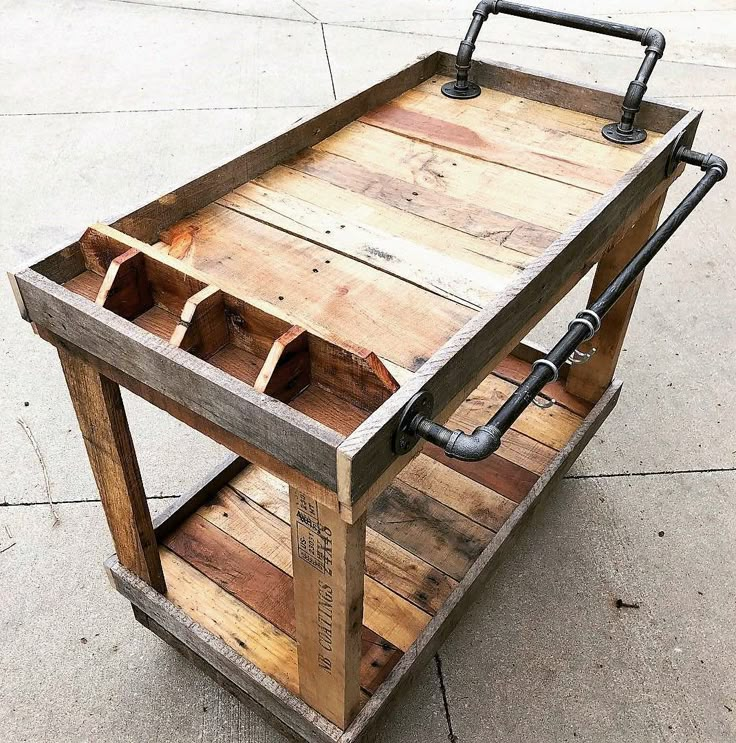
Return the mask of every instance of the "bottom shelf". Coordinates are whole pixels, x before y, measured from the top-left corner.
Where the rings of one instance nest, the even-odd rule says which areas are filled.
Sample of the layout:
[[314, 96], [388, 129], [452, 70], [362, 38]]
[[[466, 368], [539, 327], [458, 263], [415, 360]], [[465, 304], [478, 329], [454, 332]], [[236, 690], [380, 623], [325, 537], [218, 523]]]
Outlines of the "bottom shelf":
[[[361, 741], [392, 694], [414, 665], [427, 659], [445, 637], [496, 558], [500, 547], [542, 495], [569, 467], [616, 402], [621, 385], [613, 384], [592, 411], [580, 401], [555, 393], [558, 402], [549, 409], [528, 409], [501, 450], [482, 466], [463, 466], [445, 458], [441, 451], [427, 451], [416, 458], [372, 504], [368, 514], [362, 662], [360, 672], [364, 709], [344, 733], [300, 701], [293, 597], [288, 485], [267, 472], [240, 460], [205, 489], [180, 501], [157, 530], [168, 593], [163, 598], [112, 560], [108, 563], [117, 588], [146, 616], [193, 651], [212, 671], [223, 675], [301, 739], [312, 741]], [[467, 429], [479, 416], [485, 420], [506, 397], [506, 386], [525, 373], [526, 363], [510, 357], [457, 411], [454, 421]]]

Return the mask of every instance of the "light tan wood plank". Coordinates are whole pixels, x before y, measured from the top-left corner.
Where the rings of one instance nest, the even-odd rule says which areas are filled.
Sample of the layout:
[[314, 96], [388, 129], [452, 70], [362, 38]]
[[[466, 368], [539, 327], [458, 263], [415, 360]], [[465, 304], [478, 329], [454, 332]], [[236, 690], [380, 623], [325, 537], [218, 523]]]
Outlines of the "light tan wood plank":
[[[341, 202], [340, 207], [344, 212], [352, 211], [360, 220], [367, 214], [381, 215], [386, 208], [390, 209], [386, 217], [373, 222], [385, 229], [400, 229], [402, 235], [409, 238], [427, 232], [426, 221], [437, 228], [437, 239], [456, 243], [480, 254], [496, 258], [510, 265], [523, 265], [529, 260], [523, 256], [538, 256], [559, 236], [558, 232], [500, 213], [491, 200], [471, 202], [448, 193], [424, 188], [418, 189], [414, 182], [405, 180], [381, 167], [370, 168], [346, 158], [313, 149], [305, 151], [287, 163], [288, 168], [337, 187], [338, 191], [331, 191], [330, 195], [340, 199], [341, 193], [347, 192], [353, 204]], [[480, 238], [481, 242], [457, 240], [457, 232], [476, 238]]]
[[627, 169], [638, 161], [640, 155], [608, 147], [605, 140], [594, 141], [556, 130], [542, 119], [536, 124], [490, 115], [486, 111], [448, 98], [410, 90], [394, 101], [360, 118], [362, 122], [453, 151], [600, 193], [609, 189]]
[[229, 337], [222, 291], [213, 286], [208, 286], [189, 298], [185, 304], [177, 325], [171, 336], [170, 341], [172, 345], [182, 348], [203, 358], [207, 358], [228, 343]]
[[299, 694], [296, 642], [289, 637], [165, 547], [160, 547], [161, 560], [168, 583], [167, 598], [208, 631], [217, 636], [240, 655], [256, 665], [259, 669], [273, 678], [294, 694]]
[[[470, 318], [474, 311], [407, 283], [378, 270], [267, 226], [224, 207], [212, 205], [182, 222], [162, 236], [170, 253], [176, 253], [185, 263], [205, 272], [220, 286], [237, 284], [239, 293], [247, 298], [254, 297], [278, 306], [294, 323], [319, 333], [322, 327], [330, 328], [327, 338], [336, 336], [410, 368], [415, 368]], [[186, 241], [186, 252], [178, 249]]]
[[[454, 243], [445, 243], [443, 252], [426, 247], [422, 235], [417, 235], [414, 241], [353, 222], [345, 214], [319, 207], [289, 195], [266, 188], [260, 183], [251, 183], [222, 198], [219, 202], [253, 218], [375, 267], [439, 295], [477, 308], [485, 304], [519, 272], [518, 268], [492, 261], [481, 255], [456, 250]], [[287, 175], [294, 179], [308, 176], [284, 169]], [[334, 188], [325, 183], [325, 189]], [[460, 233], [458, 238], [468, 237]]]
[[[611, 119], [553, 105], [490, 88], [484, 90], [481, 96], [463, 102], [466, 106], [482, 111], [489, 120], [510, 128], [516, 139], [516, 128], [519, 123], [533, 127], [538, 127], [542, 121], [547, 129], [602, 144], [612, 152], [618, 152], [620, 160], [616, 169], [625, 170], [633, 164], [663, 136], [657, 132], [649, 131], [646, 142], [635, 145], [621, 145], [609, 142], [602, 137], [601, 130]], [[453, 78], [438, 75], [414, 88], [414, 92], [427, 94], [444, 98], [440, 87]]]
[[[581, 345], [581, 351], [590, 353], [594, 347], [597, 352], [584, 364], [574, 365], [567, 376], [566, 387], [568, 392], [591, 402], [597, 402], [613, 380], [616, 368], [643, 276], [642, 273], [603, 319], [600, 330], [592, 340]], [[612, 247], [602, 258], [597, 267], [589, 299], [589, 305], [603, 292], [629, 261], [641, 248], [656, 229], [666, 196], [663, 196], [648, 210], [622, 240]]]
[[[531, 404], [514, 424], [514, 429], [557, 451], [563, 448], [580, 424], [581, 418], [570, 411], [557, 405], [544, 410]], [[492, 375], [487, 377], [460, 408], [451, 416], [449, 426], [472, 431], [476, 426], [486, 423], [515, 390], [517, 386]]]
[[[386, 586], [391, 586], [396, 590], [406, 589], [409, 599], [416, 594], [429, 594], [430, 588], [437, 591], [435, 599], [417, 599], [429, 604], [428, 609], [440, 603], [448, 595], [455, 583], [443, 580], [427, 563], [417, 559], [374, 531], [368, 528], [366, 539], [366, 566], [369, 573], [365, 580], [364, 601], [364, 621], [365, 625], [403, 651], [407, 651], [416, 637], [430, 619], [430, 615]], [[281, 521], [287, 530], [290, 522], [288, 488], [285, 483], [259, 468], [250, 467], [231, 482], [235, 492]], [[291, 574], [291, 559], [282, 551], [291, 544], [287, 532], [279, 535], [280, 552], [272, 554], [278, 567]], [[270, 550], [275, 550], [273, 521], [270, 526]], [[238, 505], [228, 498], [230, 505]]]
[[90, 270], [86, 270], [65, 282], [64, 287], [94, 302], [98, 294], [103, 281], [103, 276]]
[[486, 203], [502, 214], [560, 232], [564, 231], [580, 216], [595, 204], [599, 194], [532, 174], [483, 161], [357, 122], [347, 126], [335, 135], [315, 145], [314, 150], [332, 153], [414, 184], [416, 190], [427, 189], [472, 202]]
[[175, 329], [178, 321], [177, 316], [162, 308], [154, 305], [153, 307], [139, 315], [133, 320], [134, 324], [163, 339], [168, 341]]

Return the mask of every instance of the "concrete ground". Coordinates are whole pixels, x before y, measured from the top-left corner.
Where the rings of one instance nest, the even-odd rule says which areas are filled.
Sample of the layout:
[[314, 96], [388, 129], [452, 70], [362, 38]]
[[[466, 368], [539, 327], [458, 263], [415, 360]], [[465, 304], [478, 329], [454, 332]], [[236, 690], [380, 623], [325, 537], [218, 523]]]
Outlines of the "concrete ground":
[[[647, 275], [619, 371], [626, 382], [620, 405], [546, 507], [540, 510], [489, 588], [417, 681], [380, 733], [386, 743], [573, 741], [736, 741], [736, 378], [732, 373], [736, 334], [734, 281], [734, 175], [688, 221]], [[5, 270], [75, 238], [90, 222], [112, 219], [225, 161], [255, 141], [406, 63], [421, 52], [439, 47], [455, 50], [475, 0], [269, 0], [0, 0], [0, 163], [0, 259]], [[0, 284], [0, 741], [216, 741], [220, 743], [275, 743], [283, 739], [134, 621], [127, 604], [108, 587], [100, 564], [112, 548], [55, 355], [19, 318], [7, 286]], [[564, 0], [545, 4], [662, 29], [669, 39], [666, 58], [657, 69], [649, 93], [706, 109], [697, 144], [735, 162], [736, 72], [736, 2], [732, 0]], [[637, 46], [502, 18], [488, 23], [478, 55], [623, 89], [642, 55]], [[126, 398], [152, 508], [156, 511], [223, 456], [218, 447], [135, 399]], [[541, 342], [556, 338], [586, 293], [583, 287], [534, 333]], [[675, 187], [671, 205], [698, 176], [690, 171]], [[47, 475], [59, 523], [53, 524], [39, 454]], [[616, 609], [616, 599], [640, 605], [638, 609]]]

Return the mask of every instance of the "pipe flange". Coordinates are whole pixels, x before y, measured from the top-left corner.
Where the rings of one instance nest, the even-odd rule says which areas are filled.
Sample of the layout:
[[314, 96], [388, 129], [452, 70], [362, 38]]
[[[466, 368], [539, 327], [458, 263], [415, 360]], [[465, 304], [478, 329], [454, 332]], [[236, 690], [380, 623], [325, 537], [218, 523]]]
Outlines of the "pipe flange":
[[670, 151], [670, 152], [666, 167], [666, 176], [669, 177], [673, 175], [678, 166], [681, 162], [680, 157], [680, 151], [684, 148], [683, 141], [688, 132], [682, 130], [677, 137]]
[[616, 122], [605, 125], [602, 129], [602, 134], [605, 139], [614, 143], [630, 145], [633, 144], [638, 144], [645, 141], [647, 137], [647, 132], [642, 129], [634, 127], [630, 132], [621, 132]]
[[441, 89], [443, 94], [447, 97], [454, 99], [471, 99], [480, 96], [481, 92], [481, 87], [473, 82], [467, 82], [467, 86], [463, 88], [457, 88], [455, 81], [451, 81], [444, 84]]
[[421, 438], [411, 430], [411, 423], [418, 414], [430, 418], [433, 412], [434, 402], [432, 394], [425, 390], [414, 395], [403, 409], [400, 419], [392, 440], [392, 448], [395, 454], [407, 454], [418, 442]]

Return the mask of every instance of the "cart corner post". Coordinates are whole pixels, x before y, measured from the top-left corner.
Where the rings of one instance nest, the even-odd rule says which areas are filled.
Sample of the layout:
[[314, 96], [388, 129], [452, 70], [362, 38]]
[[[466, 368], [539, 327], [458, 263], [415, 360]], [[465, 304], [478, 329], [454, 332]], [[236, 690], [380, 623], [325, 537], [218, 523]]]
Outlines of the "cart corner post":
[[361, 658], [361, 636], [363, 620], [364, 576], [366, 521], [365, 514], [351, 524], [344, 521], [337, 510], [328, 508], [305, 493], [290, 486], [289, 491], [296, 623], [300, 696], [308, 704], [342, 729], [346, 729], [359, 710], [361, 699], [359, 671]]
[[150, 514], [120, 392], [119, 386], [99, 373], [91, 366], [59, 346], [58, 353], [72, 402], [76, 413], [119, 562], [162, 594], [167, 591]]
[[[620, 353], [624, 342], [643, 276], [643, 273], [627, 291], [602, 320], [600, 329], [593, 340], [581, 345], [581, 351], [592, 354], [585, 363], [575, 364], [570, 368], [566, 382], [566, 388], [572, 394], [593, 403], [597, 402], [613, 380]], [[589, 304], [594, 301], [628, 262], [642, 247], [657, 228], [661, 212], [667, 196], [667, 191], [656, 199], [619, 241], [613, 244], [600, 260], [597, 266], [590, 294]], [[597, 349], [592, 353], [593, 345]]]

